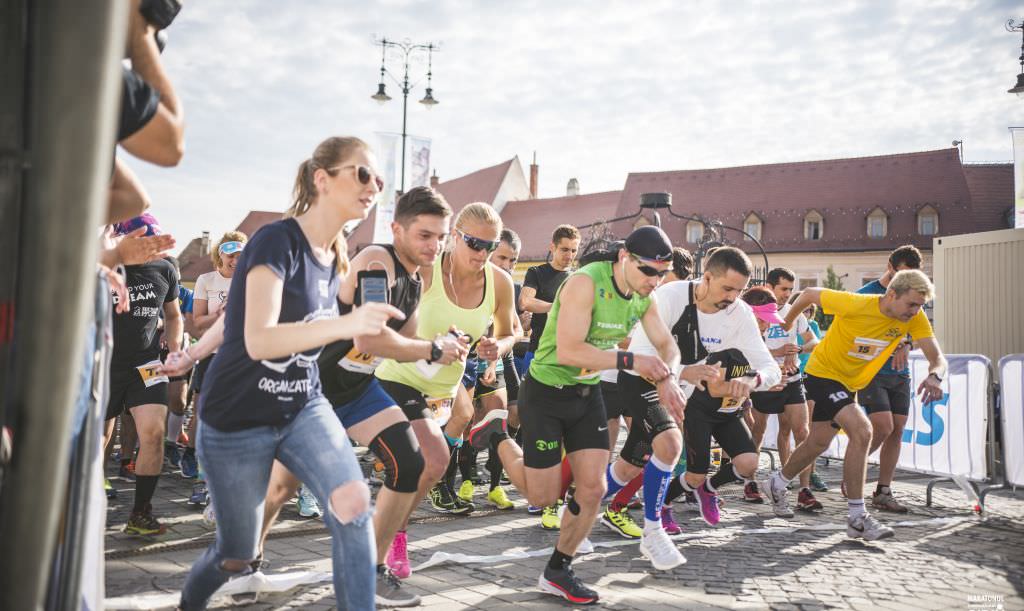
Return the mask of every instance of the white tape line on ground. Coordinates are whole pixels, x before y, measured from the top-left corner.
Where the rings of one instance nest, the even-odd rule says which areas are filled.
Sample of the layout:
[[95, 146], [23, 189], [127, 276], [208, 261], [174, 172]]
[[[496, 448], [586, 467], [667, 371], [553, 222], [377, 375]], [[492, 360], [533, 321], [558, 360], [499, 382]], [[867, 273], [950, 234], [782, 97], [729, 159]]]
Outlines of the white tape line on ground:
[[[269, 575], [258, 573], [233, 579], [216, 592], [215, 597], [243, 594], [282, 592], [299, 586], [333, 581], [331, 573], [304, 571]], [[522, 551], [510, 551], [493, 555], [474, 555], [457, 553], [435, 552], [429, 559], [413, 568], [416, 573], [447, 562], [461, 564], [492, 564], [546, 556], [552, 552], [552, 547], [542, 549]], [[783, 535], [803, 531], [828, 531], [845, 529], [845, 524], [830, 523], [826, 524], [758, 528], [754, 529], [728, 528], [712, 529], [695, 533], [677, 535], [671, 538], [677, 541], [695, 540], [713, 536], [778, 534]], [[177, 605], [180, 593], [146, 593], [105, 599], [105, 608], [111, 610], [136, 610], [164, 608]], [[898, 528], [951, 525], [976, 519], [971, 517], [956, 517], [890, 522], [890, 526]], [[639, 539], [595, 542], [595, 548], [613, 548], [639, 544]]]

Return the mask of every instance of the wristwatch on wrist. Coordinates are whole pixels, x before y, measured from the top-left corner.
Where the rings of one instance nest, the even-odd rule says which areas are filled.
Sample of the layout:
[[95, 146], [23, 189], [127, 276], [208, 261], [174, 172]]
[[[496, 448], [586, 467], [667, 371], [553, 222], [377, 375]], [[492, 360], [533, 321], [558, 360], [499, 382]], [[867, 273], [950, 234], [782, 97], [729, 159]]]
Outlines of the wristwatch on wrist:
[[443, 355], [443, 349], [439, 341], [435, 339], [431, 343], [431, 347], [430, 356], [428, 360], [427, 359], [428, 364], [432, 363], [440, 359]]

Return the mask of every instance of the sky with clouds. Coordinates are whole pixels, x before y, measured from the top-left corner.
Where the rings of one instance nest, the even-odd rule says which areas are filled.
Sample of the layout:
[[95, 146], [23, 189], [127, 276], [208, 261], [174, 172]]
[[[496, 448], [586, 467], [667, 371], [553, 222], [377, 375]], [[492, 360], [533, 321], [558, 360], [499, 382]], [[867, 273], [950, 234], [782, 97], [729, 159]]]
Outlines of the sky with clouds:
[[[578, 177], [583, 193], [621, 189], [628, 172], [689, 169], [898, 153], [949, 147], [952, 140], [962, 138], [967, 162], [1012, 159], [1008, 126], [1024, 124], [1024, 102], [1005, 91], [1015, 84], [1022, 36], [1004, 30], [1007, 19], [1024, 17], [1012, 2], [935, 0], [795, 2], [634, 1], [557, 3], [532, 0], [518, 2], [377, 0], [370, 2], [188, 0], [170, 31], [164, 60], [185, 107], [187, 151], [178, 168], [159, 168], [128, 160], [150, 192], [154, 213], [182, 246], [205, 229], [216, 236], [235, 227], [249, 210], [285, 210], [298, 164], [328, 135], [357, 135], [375, 144], [377, 132], [401, 131], [401, 89], [387, 81], [391, 101], [382, 107], [368, 97], [376, 91], [381, 57], [373, 36], [443, 44], [433, 61], [433, 90], [440, 104], [430, 111], [414, 101], [424, 96], [422, 81], [410, 95], [408, 133], [433, 139], [432, 166], [445, 181], [518, 155], [525, 167], [537, 151], [541, 197], [564, 195], [568, 179]], [[414, 80], [426, 74], [425, 62], [412, 67]], [[389, 61], [389, 68], [399, 74], [399, 61]]]

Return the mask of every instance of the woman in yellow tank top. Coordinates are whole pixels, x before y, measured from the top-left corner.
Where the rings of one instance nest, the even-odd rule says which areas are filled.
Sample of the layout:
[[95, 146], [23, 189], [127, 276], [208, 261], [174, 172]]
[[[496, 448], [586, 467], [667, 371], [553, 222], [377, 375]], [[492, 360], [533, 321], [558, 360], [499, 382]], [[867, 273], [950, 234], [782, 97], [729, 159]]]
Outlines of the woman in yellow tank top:
[[[417, 315], [417, 336], [426, 339], [436, 338], [454, 329], [466, 336], [468, 342], [475, 343], [479, 359], [494, 361], [511, 350], [515, 342], [513, 319], [515, 315], [513, 282], [508, 274], [490, 263], [490, 254], [497, 248], [503, 224], [500, 217], [492, 207], [484, 203], [473, 203], [461, 210], [456, 217], [446, 252], [436, 262], [430, 274], [424, 274], [422, 295]], [[430, 489], [432, 506], [439, 511], [462, 514], [473, 511], [473, 504], [459, 500], [444, 482], [435, 487], [446, 467], [456, 461], [463, 434], [472, 416], [472, 405], [454, 401], [465, 366], [464, 361], [445, 366], [425, 362], [403, 363], [387, 360], [377, 368], [376, 374], [385, 389], [402, 409], [418, 433], [428, 433], [417, 437], [431, 440], [421, 445], [426, 465], [419, 489], [422, 499]], [[493, 319], [493, 336], [484, 336]]]

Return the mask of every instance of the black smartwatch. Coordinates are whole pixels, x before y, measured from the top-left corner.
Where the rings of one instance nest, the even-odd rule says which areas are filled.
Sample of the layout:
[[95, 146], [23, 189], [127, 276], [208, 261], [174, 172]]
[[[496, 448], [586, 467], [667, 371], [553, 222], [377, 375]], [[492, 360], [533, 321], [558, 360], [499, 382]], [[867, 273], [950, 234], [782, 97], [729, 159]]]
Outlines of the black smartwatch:
[[431, 343], [431, 347], [430, 356], [428, 360], [427, 359], [428, 364], [438, 360], [443, 356], [443, 349], [439, 341], [435, 339]]

